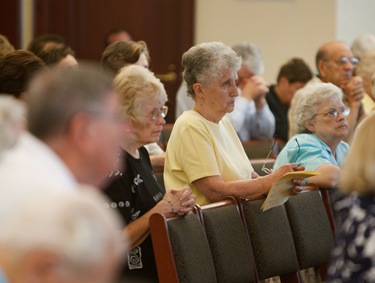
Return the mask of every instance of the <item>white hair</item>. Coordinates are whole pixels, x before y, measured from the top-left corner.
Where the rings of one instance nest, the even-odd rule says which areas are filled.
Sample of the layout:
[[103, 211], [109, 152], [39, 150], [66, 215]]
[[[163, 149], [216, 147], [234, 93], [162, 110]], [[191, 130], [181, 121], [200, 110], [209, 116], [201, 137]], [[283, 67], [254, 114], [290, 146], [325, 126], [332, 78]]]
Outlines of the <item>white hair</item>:
[[366, 33], [368, 34], [363, 34], [357, 37], [353, 42], [351, 46], [351, 50], [352, 50], [354, 56], [360, 58], [363, 56], [366, 51], [373, 49], [375, 49], [375, 36], [372, 34]]
[[254, 75], [262, 75], [264, 72], [264, 62], [263, 57], [261, 51], [257, 45], [248, 41], [244, 41], [240, 43], [233, 46], [232, 48], [242, 59], [242, 65], [246, 66]]
[[341, 101], [343, 96], [341, 89], [331, 83], [315, 83], [304, 87], [298, 90], [298, 99], [294, 109], [293, 117], [294, 123], [293, 128], [297, 134], [302, 133], [308, 132], [305, 126], [305, 124], [313, 119], [317, 113], [321, 104], [329, 101], [334, 98], [339, 98]]
[[61, 270], [69, 274], [90, 274], [103, 263], [110, 258], [119, 260], [125, 250], [125, 240], [120, 238], [121, 221], [113, 212], [104, 208], [105, 198], [92, 188], [81, 188], [75, 193], [58, 193], [42, 189], [27, 193], [27, 197], [23, 196], [26, 192], [22, 190], [22, 197], [17, 198], [15, 193], [10, 198], [2, 197], [0, 201], [0, 213], [5, 213], [7, 220], [3, 214], [0, 223], [0, 248], [4, 246], [15, 264], [30, 252], [37, 250], [45, 250], [55, 253], [62, 261]]
[[25, 104], [22, 102], [9, 95], [0, 94], [0, 155], [5, 149], [10, 148], [16, 144], [21, 128], [23, 128], [25, 122], [26, 108]]

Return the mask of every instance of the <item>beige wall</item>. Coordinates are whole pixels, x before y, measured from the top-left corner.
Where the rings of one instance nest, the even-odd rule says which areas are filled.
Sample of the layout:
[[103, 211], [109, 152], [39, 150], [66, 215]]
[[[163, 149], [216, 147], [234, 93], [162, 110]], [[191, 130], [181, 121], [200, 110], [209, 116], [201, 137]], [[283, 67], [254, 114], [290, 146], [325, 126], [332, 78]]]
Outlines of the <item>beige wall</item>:
[[[261, 48], [265, 61], [265, 77], [268, 83], [275, 82], [278, 69], [285, 61], [294, 56], [303, 57], [315, 72], [314, 57], [317, 49], [322, 43], [335, 38], [336, 28], [336, 0], [196, 0], [196, 43], [218, 40], [231, 45], [246, 39], [255, 43]], [[350, 0], [355, 2], [358, 0]]]

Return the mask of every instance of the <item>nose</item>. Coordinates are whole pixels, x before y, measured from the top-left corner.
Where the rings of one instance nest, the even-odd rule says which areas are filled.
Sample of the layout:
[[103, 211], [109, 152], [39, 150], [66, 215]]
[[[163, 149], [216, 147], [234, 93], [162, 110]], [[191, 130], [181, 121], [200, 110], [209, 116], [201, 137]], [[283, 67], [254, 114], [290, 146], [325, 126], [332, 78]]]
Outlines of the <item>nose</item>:
[[339, 110], [336, 118], [336, 120], [341, 121], [342, 120], [346, 120], [346, 116], [340, 111]]
[[355, 66], [350, 60], [347, 60], [344, 64], [343, 66], [345, 70], [353, 70]]
[[161, 115], [159, 115], [159, 117], [156, 122], [157, 122], [157, 125], [162, 125], [166, 124], [166, 122], [165, 118]]
[[231, 97], [235, 97], [239, 96], [239, 93], [238, 88], [234, 83], [234, 85], [231, 90], [230, 95]]

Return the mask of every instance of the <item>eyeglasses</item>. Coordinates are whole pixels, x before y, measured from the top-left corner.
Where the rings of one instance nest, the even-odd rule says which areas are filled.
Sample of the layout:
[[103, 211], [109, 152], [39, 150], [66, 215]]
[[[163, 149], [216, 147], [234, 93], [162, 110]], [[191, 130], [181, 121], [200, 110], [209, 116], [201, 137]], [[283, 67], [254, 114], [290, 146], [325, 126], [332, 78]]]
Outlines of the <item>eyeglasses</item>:
[[[269, 175], [270, 174], [272, 174], [273, 170], [269, 168], [266, 167], [266, 165], [268, 161], [271, 154], [272, 153], [276, 143], [276, 137], [274, 141], [274, 142], [266, 158], [266, 160], [263, 165], [261, 169], [263, 172]], [[290, 163], [296, 163], [298, 159], [300, 152], [300, 145], [296, 137], [295, 142], [297, 143], [298, 149], [296, 156], [293, 162]]]
[[338, 66], [342, 66], [349, 62], [350, 62], [352, 66], [357, 66], [359, 62], [359, 59], [355, 57], [349, 57], [343, 56], [338, 60], [334, 60], [334, 61]]
[[297, 138], [295, 138], [295, 142], [297, 143], [298, 149], [296, 156], [293, 162], [291, 163], [297, 163], [298, 158], [300, 153], [300, 145]]
[[153, 121], [157, 121], [160, 117], [160, 116], [164, 118], [165, 118], [168, 112], [168, 107], [166, 106], [162, 106], [161, 109], [154, 109], [151, 114], [151, 120]]
[[266, 165], [268, 161], [270, 156], [273, 151], [276, 144], [276, 136], [269, 152], [263, 165], [261, 169], [264, 173], [269, 174], [270, 174], [274, 171], [271, 169], [266, 167]]
[[340, 112], [341, 113], [346, 117], [350, 114], [350, 108], [343, 106], [345, 107], [338, 108], [340, 109], [330, 108], [327, 112], [315, 114], [314, 116], [323, 115], [332, 118], [336, 118]]

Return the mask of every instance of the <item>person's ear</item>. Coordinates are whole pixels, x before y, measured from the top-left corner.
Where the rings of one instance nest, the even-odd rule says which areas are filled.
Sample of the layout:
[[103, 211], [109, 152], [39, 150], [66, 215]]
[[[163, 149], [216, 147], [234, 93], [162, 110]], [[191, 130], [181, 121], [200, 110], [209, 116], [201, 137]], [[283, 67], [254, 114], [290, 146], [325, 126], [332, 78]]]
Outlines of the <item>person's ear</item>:
[[94, 138], [93, 132], [96, 130], [93, 123], [91, 121], [92, 118], [86, 113], [81, 112], [74, 115], [71, 119], [69, 123], [68, 129], [68, 133], [67, 134], [69, 138], [73, 143], [74, 144], [83, 150], [87, 149], [87, 147], [90, 143], [90, 140]]
[[306, 129], [310, 132], [314, 133], [315, 131], [315, 125], [314, 121], [308, 121], [307, 123], [306, 121], [304, 125]]
[[323, 60], [320, 60], [318, 64], [318, 72], [321, 77], [326, 77], [327, 71], [327, 62]]
[[289, 82], [286, 77], [280, 77], [279, 81], [278, 82], [278, 83], [282, 89], [285, 89], [289, 84]]
[[194, 94], [195, 92], [196, 97], [201, 98], [205, 97], [204, 96], [204, 90], [203, 85], [199, 83], [195, 83], [193, 86]]

